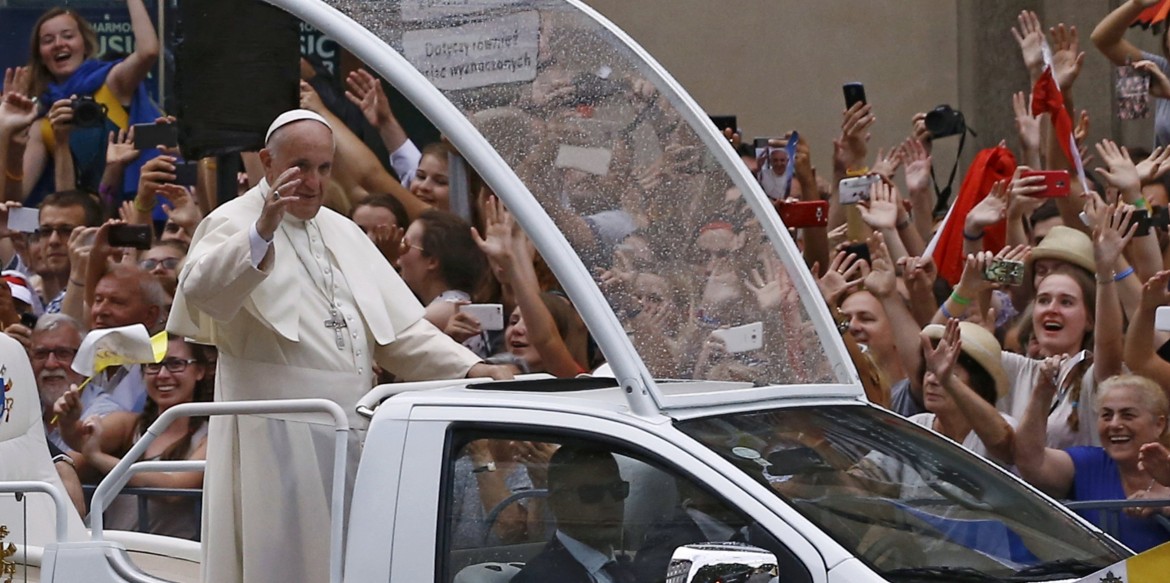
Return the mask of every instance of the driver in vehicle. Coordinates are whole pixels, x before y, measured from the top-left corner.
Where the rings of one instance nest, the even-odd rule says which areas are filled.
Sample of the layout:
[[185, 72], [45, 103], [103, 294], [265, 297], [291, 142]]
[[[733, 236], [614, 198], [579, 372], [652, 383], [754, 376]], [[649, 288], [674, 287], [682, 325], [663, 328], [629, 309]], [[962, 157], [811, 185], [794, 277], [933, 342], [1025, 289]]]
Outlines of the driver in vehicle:
[[548, 544], [512, 579], [512, 583], [541, 583], [551, 581], [562, 583], [632, 583], [637, 580], [625, 558], [614, 555], [621, 542], [626, 498], [630, 495], [629, 482], [622, 479], [617, 462], [608, 450], [564, 444], [552, 456], [548, 467], [549, 507], [556, 519], [557, 529]]

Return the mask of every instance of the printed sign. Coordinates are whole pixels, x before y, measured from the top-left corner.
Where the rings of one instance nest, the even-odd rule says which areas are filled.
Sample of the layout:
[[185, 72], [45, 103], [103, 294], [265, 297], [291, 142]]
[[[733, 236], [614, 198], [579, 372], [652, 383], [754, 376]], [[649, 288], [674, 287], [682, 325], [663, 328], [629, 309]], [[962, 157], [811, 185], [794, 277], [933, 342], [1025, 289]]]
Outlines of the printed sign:
[[300, 22], [300, 50], [302, 55], [319, 59], [332, 74], [336, 75], [340, 65], [340, 53], [338, 44], [311, 25]]
[[539, 31], [539, 16], [537, 12], [525, 12], [505, 17], [452, 28], [412, 31], [403, 34], [403, 50], [406, 57], [428, 80], [441, 90], [459, 90], [505, 83], [534, 80], [536, 74]]

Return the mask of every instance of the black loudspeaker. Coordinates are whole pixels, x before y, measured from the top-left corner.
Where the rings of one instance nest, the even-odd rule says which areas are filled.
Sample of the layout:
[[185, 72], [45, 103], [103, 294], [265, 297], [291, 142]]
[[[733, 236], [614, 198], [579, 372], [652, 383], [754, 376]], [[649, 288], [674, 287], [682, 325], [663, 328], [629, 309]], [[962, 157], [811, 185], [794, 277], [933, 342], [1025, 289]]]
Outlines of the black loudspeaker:
[[201, 0], [180, 2], [175, 41], [175, 88], [180, 145], [185, 156], [191, 159], [263, 148], [267, 126], [281, 113], [299, 106], [299, 19], [260, 0]]

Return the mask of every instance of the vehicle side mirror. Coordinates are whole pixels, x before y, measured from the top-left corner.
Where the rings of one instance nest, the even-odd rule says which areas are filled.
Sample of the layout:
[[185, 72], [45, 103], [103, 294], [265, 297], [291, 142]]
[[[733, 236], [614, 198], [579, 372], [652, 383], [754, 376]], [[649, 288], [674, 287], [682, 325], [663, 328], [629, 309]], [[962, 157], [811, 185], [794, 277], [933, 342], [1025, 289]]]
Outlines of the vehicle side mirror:
[[673, 553], [666, 577], [666, 583], [772, 583], [778, 581], [778, 562], [775, 555], [763, 549], [743, 543], [735, 542], [707, 542], [680, 546]]

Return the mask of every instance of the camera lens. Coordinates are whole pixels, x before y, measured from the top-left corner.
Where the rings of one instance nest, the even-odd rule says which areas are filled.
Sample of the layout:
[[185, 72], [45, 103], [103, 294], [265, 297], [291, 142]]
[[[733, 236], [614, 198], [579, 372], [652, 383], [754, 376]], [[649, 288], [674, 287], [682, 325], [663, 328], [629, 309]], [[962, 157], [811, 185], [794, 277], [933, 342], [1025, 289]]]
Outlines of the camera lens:
[[72, 101], [71, 105], [73, 110], [73, 121], [76, 126], [81, 127], [94, 127], [102, 125], [105, 115], [104, 107], [97, 103], [91, 98], [79, 98]]

